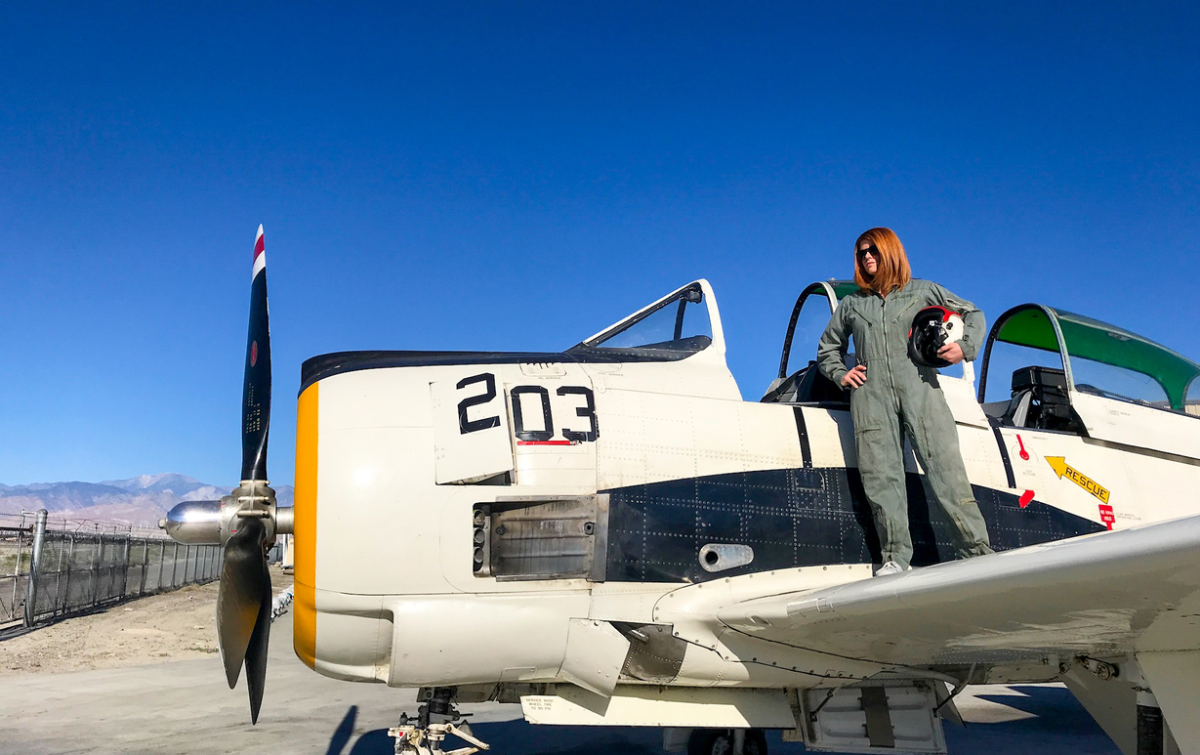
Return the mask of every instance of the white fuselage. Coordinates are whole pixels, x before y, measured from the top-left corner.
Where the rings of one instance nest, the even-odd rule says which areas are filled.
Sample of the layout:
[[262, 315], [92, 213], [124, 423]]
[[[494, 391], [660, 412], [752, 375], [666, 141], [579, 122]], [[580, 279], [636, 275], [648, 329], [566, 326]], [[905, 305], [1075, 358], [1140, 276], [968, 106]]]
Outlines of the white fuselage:
[[[696, 583], [686, 578], [655, 582], [652, 566], [639, 579], [505, 579], [479, 574], [473, 519], [477, 505], [517, 499], [580, 498], [674, 481], [699, 480], [782, 470], [845, 471], [857, 468], [851, 420], [845, 409], [742, 401], [721, 347], [667, 362], [511, 362], [384, 367], [335, 373], [306, 386], [302, 399], [298, 453], [316, 472], [297, 479], [297, 653], [319, 672], [336, 678], [408, 687], [570, 680], [571, 658], [597, 645], [572, 632], [573, 620], [669, 625], [687, 648], [670, 683], [683, 686], [811, 687], [871, 676], [884, 665], [812, 653], [800, 647], [769, 644], [731, 630], [715, 633], [687, 619], [737, 600], [869, 578], [870, 561], [831, 558], [825, 563], [758, 571], [752, 566]], [[945, 377], [944, 388], [958, 424], [961, 449], [973, 485], [1002, 494], [1006, 528], [1053, 515], [1112, 529], [1200, 513], [1200, 470], [1190, 449], [1200, 448], [1200, 421], [1097, 397], [1079, 410], [1091, 437], [1023, 428], [992, 429], [968, 382]], [[1052, 671], [1009, 669], [1009, 678], [1048, 678]], [[745, 508], [740, 527], [751, 526], [757, 514]], [[594, 555], [616, 565], [611, 550]], [[653, 563], [653, 548], [637, 552]], [[920, 473], [909, 453], [909, 472]]]

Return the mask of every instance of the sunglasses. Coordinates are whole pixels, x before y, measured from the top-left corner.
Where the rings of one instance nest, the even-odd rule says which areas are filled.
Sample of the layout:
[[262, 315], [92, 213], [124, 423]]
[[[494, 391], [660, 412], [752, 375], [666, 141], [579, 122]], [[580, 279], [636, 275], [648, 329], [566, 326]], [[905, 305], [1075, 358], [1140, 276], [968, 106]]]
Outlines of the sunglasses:
[[857, 259], [860, 261], [864, 259], [867, 254], [871, 254], [877, 261], [881, 259], [881, 254], [876, 246], [872, 245], [865, 249], [861, 249], [857, 251]]

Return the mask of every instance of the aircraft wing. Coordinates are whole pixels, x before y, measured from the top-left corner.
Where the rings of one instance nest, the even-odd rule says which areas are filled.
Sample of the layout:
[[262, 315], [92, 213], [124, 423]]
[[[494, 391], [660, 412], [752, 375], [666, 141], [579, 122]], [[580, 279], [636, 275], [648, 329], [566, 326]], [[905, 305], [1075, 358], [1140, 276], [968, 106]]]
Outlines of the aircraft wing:
[[773, 642], [853, 659], [908, 666], [1015, 663], [1058, 656], [1063, 662], [1080, 655], [1102, 658], [1135, 653], [1200, 649], [1200, 516], [1161, 523], [1065, 540], [843, 585], [729, 603], [716, 610], [716, 619], [732, 630]]

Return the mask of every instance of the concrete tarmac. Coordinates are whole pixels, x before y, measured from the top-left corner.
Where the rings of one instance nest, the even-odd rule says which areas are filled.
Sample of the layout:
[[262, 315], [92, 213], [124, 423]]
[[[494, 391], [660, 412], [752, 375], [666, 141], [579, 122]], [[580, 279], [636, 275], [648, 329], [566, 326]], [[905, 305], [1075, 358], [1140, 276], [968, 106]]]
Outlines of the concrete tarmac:
[[[291, 646], [292, 625], [290, 612], [273, 624], [266, 690], [258, 725], [251, 726], [244, 678], [235, 690], [228, 690], [219, 657], [124, 668], [68, 673], [5, 676], [0, 682], [0, 755], [118, 754], [257, 755], [392, 755], [392, 741], [385, 734], [403, 711], [416, 714], [415, 691], [335, 681], [313, 673], [294, 656]], [[1089, 755], [1120, 755], [1116, 748], [1064, 687], [1057, 685], [973, 686], [959, 699], [967, 728], [945, 725], [950, 753], [1085, 753]], [[661, 753], [661, 730], [651, 729], [531, 726], [522, 721], [519, 706], [486, 704], [459, 708], [476, 714], [470, 719], [476, 735], [491, 743], [497, 755]], [[802, 745], [782, 742], [778, 733], [769, 734], [771, 755], [805, 752]]]

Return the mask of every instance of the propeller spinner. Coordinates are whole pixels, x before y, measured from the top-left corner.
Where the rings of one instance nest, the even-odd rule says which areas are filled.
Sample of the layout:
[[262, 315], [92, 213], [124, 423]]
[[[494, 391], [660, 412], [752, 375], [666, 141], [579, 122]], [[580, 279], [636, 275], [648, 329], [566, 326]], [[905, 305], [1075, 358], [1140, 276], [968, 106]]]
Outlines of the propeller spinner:
[[277, 511], [275, 492], [269, 485], [266, 472], [271, 392], [271, 358], [263, 228], [260, 224], [255, 242], [242, 409], [242, 469], [240, 486], [220, 501], [183, 502], [172, 509], [162, 524], [171, 537], [182, 543], [220, 543], [224, 549], [217, 604], [218, 639], [227, 680], [234, 689], [243, 664], [246, 669], [252, 720], [256, 724], [263, 697], [271, 616], [272, 591], [266, 555], [277, 534], [291, 533], [290, 510]]

